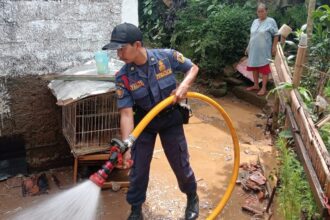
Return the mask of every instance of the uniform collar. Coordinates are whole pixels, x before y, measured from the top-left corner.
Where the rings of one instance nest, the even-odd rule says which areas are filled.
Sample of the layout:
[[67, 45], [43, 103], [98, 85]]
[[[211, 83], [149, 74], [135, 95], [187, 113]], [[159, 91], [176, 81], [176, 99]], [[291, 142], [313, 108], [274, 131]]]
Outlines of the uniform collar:
[[127, 67], [128, 74], [131, 75], [136, 74], [136, 72], [139, 76], [140, 77], [144, 78], [148, 78], [148, 74], [143, 72], [137, 68], [138, 67], [134, 64], [129, 64]]
[[[155, 55], [153, 51], [148, 49], [146, 49], [147, 53], [147, 59], [148, 59], [147, 61], [149, 66], [151, 66], [157, 64], [157, 60]], [[127, 70], [129, 74], [130, 72], [130, 74], [138, 72], [139, 76], [145, 78], [147, 78], [147, 75], [146, 74], [141, 72], [140, 70], [139, 72], [135, 64], [132, 63], [127, 65]]]
[[137, 69], [135, 64], [128, 64], [127, 67], [128, 74], [129, 72], [130, 74], [138, 71], [137, 70]]
[[148, 49], [146, 49], [148, 58], [148, 62], [149, 66], [152, 65], [158, 64], [157, 63], [156, 57], [153, 51]]

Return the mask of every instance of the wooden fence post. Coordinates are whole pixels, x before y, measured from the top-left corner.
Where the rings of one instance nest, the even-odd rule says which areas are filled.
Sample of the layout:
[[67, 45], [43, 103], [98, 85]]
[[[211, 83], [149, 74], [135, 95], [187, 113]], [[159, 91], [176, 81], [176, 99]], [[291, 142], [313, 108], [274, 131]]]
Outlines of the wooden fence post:
[[293, 77], [293, 82], [294, 88], [297, 88], [300, 84], [301, 76], [302, 70], [303, 72], [303, 67], [302, 65], [304, 61], [307, 47], [307, 36], [304, 34], [302, 34], [300, 40], [296, 57], [294, 72]]

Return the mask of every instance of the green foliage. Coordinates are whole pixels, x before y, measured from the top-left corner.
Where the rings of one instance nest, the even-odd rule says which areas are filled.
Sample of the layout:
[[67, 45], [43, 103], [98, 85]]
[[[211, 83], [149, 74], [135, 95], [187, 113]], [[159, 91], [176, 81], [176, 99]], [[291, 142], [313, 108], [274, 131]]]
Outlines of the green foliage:
[[166, 39], [168, 42], [168, 34], [165, 28], [165, 21], [167, 9], [165, 5], [162, 0], [144, 0], [139, 2], [139, 13], [140, 23], [139, 27], [143, 31], [144, 35], [144, 40], [149, 44], [153, 46], [160, 46], [166, 43]]
[[330, 81], [329, 79], [325, 87], [324, 91], [324, 95], [329, 98], [330, 98]]
[[330, 7], [327, 5], [323, 5], [318, 8], [313, 14], [314, 22], [314, 31], [312, 39], [313, 44], [311, 48], [311, 54], [313, 65], [318, 67], [318, 70], [325, 72], [329, 71], [330, 67]]
[[[305, 104], [309, 105], [312, 104], [313, 98], [312, 94], [311, 93], [308, 89], [299, 86], [297, 89], [299, 93], [303, 99], [305, 103]], [[273, 94], [278, 91], [281, 90], [292, 90], [294, 88], [292, 83], [284, 82], [282, 83], [280, 83], [279, 86], [275, 87], [274, 89], [270, 90], [267, 96], [265, 97], [268, 98], [269, 96], [269, 95]]]
[[[203, 71], [212, 76], [216, 73], [222, 72], [223, 68], [226, 64], [230, 64], [238, 60], [243, 54], [248, 42], [249, 36], [249, 28], [253, 19], [254, 13], [248, 10], [242, 10], [242, 8], [238, 6], [220, 5], [207, 5], [205, 1], [191, 1], [182, 13], [180, 13], [171, 40], [172, 47], [176, 48], [186, 54], [199, 64]], [[189, 14], [185, 12], [189, 10]]]
[[312, 193], [307, 181], [303, 168], [297, 159], [297, 157], [293, 150], [287, 147], [287, 142], [285, 138], [281, 137], [277, 139], [276, 145], [279, 149], [280, 153], [279, 159], [281, 164], [279, 172], [280, 176], [280, 188], [278, 194], [279, 210], [283, 215], [286, 220], [293, 220], [300, 219], [302, 209], [308, 215], [307, 219], [311, 219], [311, 216], [315, 213], [316, 209], [316, 205], [313, 199]]
[[267, 99], [270, 94], [274, 94], [276, 92], [280, 90], [292, 90], [293, 88], [293, 84], [291, 83], [286, 82], [282, 82], [278, 85], [280, 86], [275, 87], [274, 89], [270, 90], [268, 96], [267, 94]]
[[319, 130], [321, 136], [323, 141], [326, 146], [329, 152], [330, 150], [330, 123], [328, 122], [324, 124]]
[[187, 3], [187, 7], [180, 10], [177, 15], [177, 20], [175, 24], [174, 30], [170, 40], [171, 46], [180, 51], [184, 53], [184, 55], [193, 59], [196, 61], [194, 58], [194, 50], [191, 44], [194, 45], [194, 40], [196, 41], [202, 36], [199, 36], [199, 30], [202, 26], [207, 20], [207, 15], [208, 17], [207, 11], [208, 5], [207, 1], [190, 1]]
[[290, 6], [281, 9], [277, 9], [273, 10], [271, 8], [268, 13], [270, 17], [273, 17], [279, 26], [279, 27], [284, 24], [286, 24], [290, 26], [293, 30], [300, 28], [302, 25], [306, 23], [307, 17], [307, 9], [305, 5], [303, 4], [297, 4]]
[[297, 52], [299, 41], [300, 38], [306, 29], [307, 25], [305, 23], [302, 27], [293, 31], [293, 35], [292, 40], [286, 40], [284, 45], [283, 46], [284, 55], [287, 57], [287, 61], [289, 65], [294, 65], [295, 60]]

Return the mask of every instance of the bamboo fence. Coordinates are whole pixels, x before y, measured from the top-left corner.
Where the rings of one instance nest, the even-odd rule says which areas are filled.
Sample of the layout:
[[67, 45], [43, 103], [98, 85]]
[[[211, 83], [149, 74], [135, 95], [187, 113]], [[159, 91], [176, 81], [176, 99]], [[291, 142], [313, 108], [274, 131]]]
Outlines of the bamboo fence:
[[330, 164], [330, 157], [325, 145], [319, 134], [313, 121], [310, 115], [307, 111], [303, 102], [296, 88], [299, 84], [303, 58], [300, 54], [304, 53], [304, 48], [299, 48], [296, 62], [294, 76], [292, 76], [291, 71], [287, 63], [281, 46], [278, 43], [275, 59], [271, 65], [272, 75], [276, 86], [278, 86], [282, 83], [294, 83], [294, 90], [278, 90], [277, 96], [275, 101], [274, 110], [274, 119], [278, 118], [278, 113], [282, 108], [286, 115], [286, 120], [290, 125], [295, 141], [296, 150], [300, 159], [302, 162], [315, 199], [321, 212], [324, 217], [329, 218], [327, 201], [330, 197], [330, 174], [329, 170]]

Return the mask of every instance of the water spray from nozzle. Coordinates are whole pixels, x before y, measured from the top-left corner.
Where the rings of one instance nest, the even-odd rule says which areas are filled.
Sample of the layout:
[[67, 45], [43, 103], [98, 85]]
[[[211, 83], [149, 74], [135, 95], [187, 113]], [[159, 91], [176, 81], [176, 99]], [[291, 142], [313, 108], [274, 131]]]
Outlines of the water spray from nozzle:
[[102, 187], [110, 174], [114, 168], [117, 164], [122, 164], [123, 162], [123, 153], [125, 153], [128, 148], [132, 145], [131, 142], [127, 142], [127, 141], [123, 142], [120, 140], [115, 138], [111, 140], [110, 155], [110, 156], [107, 162], [103, 165], [101, 169], [91, 175], [89, 179], [98, 186]]

